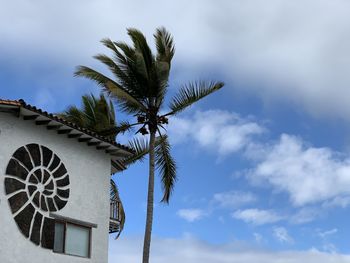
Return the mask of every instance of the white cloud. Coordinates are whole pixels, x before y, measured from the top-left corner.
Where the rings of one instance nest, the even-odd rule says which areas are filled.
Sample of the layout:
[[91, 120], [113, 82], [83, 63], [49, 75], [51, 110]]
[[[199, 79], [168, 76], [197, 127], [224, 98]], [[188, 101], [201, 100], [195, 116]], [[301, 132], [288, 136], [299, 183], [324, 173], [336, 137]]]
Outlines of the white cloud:
[[[2, 39], [0, 46], [9, 61], [8, 66], [16, 65], [20, 74], [30, 72], [34, 63], [52, 60], [73, 72], [74, 65], [85, 63], [92, 64], [91, 56], [103, 49], [98, 42], [102, 37], [111, 37], [116, 40], [126, 40], [125, 27], [138, 27], [150, 38], [156, 27], [164, 25], [174, 34], [177, 50], [174, 68], [180, 68], [192, 78], [195, 72], [205, 69], [209, 71], [216, 70], [226, 76], [236, 94], [249, 91], [264, 98], [266, 102], [276, 99], [286, 101], [292, 101], [303, 106], [314, 114], [332, 114], [350, 119], [350, 106], [348, 102], [350, 77], [348, 73], [350, 49], [348, 14], [350, 2], [345, 0], [305, 0], [285, 1], [271, 0], [267, 2], [258, 0], [248, 1], [242, 0], [221, 2], [194, 0], [163, 1], [151, 0], [146, 3], [131, 0], [105, 1], [92, 0], [88, 2], [80, 0], [49, 3], [41, 0], [34, 3], [21, 0], [12, 0], [3, 5], [0, 11], [0, 23], [5, 26], [0, 28]], [[52, 80], [60, 80], [63, 75], [56, 74]], [[171, 12], [162, 12], [158, 10], [171, 10]]]
[[350, 196], [336, 196], [336, 197], [328, 201], [325, 201], [322, 205], [324, 208], [339, 207], [345, 208], [349, 206], [350, 202]]
[[300, 139], [294, 136], [283, 134], [278, 142], [265, 149], [267, 153], [261, 156], [261, 160], [250, 174], [250, 178], [255, 181], [260, 180], [267, 181], [278, 190], [283, 191], [288, 193], [292, 202], [296, 206], [301, 206], [334, 199], [338, 196], [350, 196], [350, 159], [345, 159], [341, 157], [339, 153], [335, 152], [328, 148], [317, 148], [308, 146]]
[[242, 220], [247, 223], [250, 223], [254, 225], [260, 225], [274, 223], [280, 221], [285, 218], [282, 216], [277, 214], [275, 211], [271, 210], [248, 209], [247, 209], [243, 210], [238, 210], [233, 213], [232, 212], [232, 217], [236, 219]]
[[[287, 251], [277, 252], [251, 249], [245, 245], [237, 243], [231, 243], [219, 245], [213, 245], [191, 238], [174, 239], [168, 238], [162, 238], [152, 237], [151, 262], [156, 263], [176, 263], [180, 262], [185, 263], [193, 263], [197, 262], [206, 263], [279, 263], [283, 262], [294, 263], [306, 262], [311, 263], [346, 263], [350, 262], [350, 255], [333, 254], [321, 252], [315, 249], [307, 251]], [[128, 238], [122, 237], [116, 241], [110, 238], [109, 263], [118, 262], [126, 262], [130, 263], [139, 262], [142, 257], [142, 238]]]
[[[350, 63], [348, 59], [350, 52], [349, 46], [350, 38], [347, 33], [350, 28], [348, 22], [348, 15], [345, 10], [349, 8], [350, 3], [344, 0], [328, 1], [324, 0], [318, 1], [275, 1], [268, 2], [260, 1], [254, 1], [254, 8], [247, 2], [239, 1], [231, 5], [230, 13], [234, 7], [240, 14], [235, 14], [228, 25], [235, 25], [232, 34], [227, 35], [226, 41], [232, 45], [231, 59], [224, 57], [230, 61], [236, 60], [231, 65], [235, 67], [236, 72], [240, 73], [238, 83], [245, 84], [251, 79], [253, 89], [266, 99], [267, 103], [275, 98], [285, 101], [293, 101], [297, 104], [302, 105], [314, 115], [332, 114], [350, 119], [350, 108], [346, 98], [349, 94], [348, 84], [350, 81], [350, 77], [347, 73]], [[225, 26], [226, 18], [217, 19], [218, 25]], [[222, 30], [228, 30], [229, 26]]]
[[328, 237], [329, 236], [336, 234], [338, 231], [338, 229], [337, 228], [333, 228], [333, 229], [322, 232], [319, 231], [318, 234], [322, 239], [323, 237], [323, 239]]
[[290, 244], [294, 243], [294, 242], [293, 238], [289, 236], [287, 229], [283, 227], [277, 227], [273, 228], [273, 234], [276, 239], [280, 242], [282, 243], [286, 243]]
[[226, 208], [236, 208], [241, 206], [244, 205], [250, 204], [256, 201], [256, 196], [253, 194], [249, 192], [235, 191], [229, 191], [231, 192], [226, 192], [218, 193], [214, 194], [213, 198], [213, 202], [219, 204], [219, 206]]
[[257, 233], [253, 233], [253, 234], [255, 241], [259, 244], [263, 242], [264, 240], [263, 236], [261, 234]]
[[323, 245], [323, 251], [333, 254], [336, 254], [337, 252], [337, 248], [334, 244], [330, 243], [327, 243]]
[[188, 140], [192, 140], [199, 144], [203, 148], [217, 152], [221, 155], [225, 155], [236, 152], [247, 146], [252, 141], [254, 136], [258, 135], [264, 132], [264, 128], [255, 122], [242, 118], [238, 114], [220, 110], [210, 110], [206, 111], [196, 111], [192, 117], [174, 117], [171, 122], [168, 129], [174, 143], [187, 142]]
[[201, 219], [207, 215], [205, 211], [200, 209], [181, 209], [177, 211], [177, 215], [183, 219], [184, 219], [189, 222], [192, 222], [197, 221]]
[[313, 221], [322, 214], [322, 209], [309, 207], [305, 207], [303, 208], [302, 208], [289, 218], [289, 222], [293, 224], [301, 224], [308, 223]]

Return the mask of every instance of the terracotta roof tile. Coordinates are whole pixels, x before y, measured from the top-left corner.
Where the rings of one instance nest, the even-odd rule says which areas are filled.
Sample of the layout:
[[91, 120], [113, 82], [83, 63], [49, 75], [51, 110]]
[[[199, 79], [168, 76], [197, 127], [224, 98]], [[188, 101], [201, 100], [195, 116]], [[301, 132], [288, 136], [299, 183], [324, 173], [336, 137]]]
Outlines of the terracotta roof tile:
[[0, 99], [0, 104], [14, 106], [19, 106], [22, 104], [18, 101], [14, 100], [6, 100]]
[[99, 140], [115, 146], [131, 153], [133, 153], [132, 149], [128, 147], [118, 143], [115, 141], [99, 135], [96, 133], [92, 131], [79, 126], [74, 123], [70, 122], [51, 113], [46, 112], [41, 109], [26, 103], [25, 101], [21, 99], [17, 101], [18, 100], [6, 100], [0, 99], [0, 105], [16, 106], [21, 107], [39, 114], [52, 120], [61, 123], [74, 129], [82, 132]]

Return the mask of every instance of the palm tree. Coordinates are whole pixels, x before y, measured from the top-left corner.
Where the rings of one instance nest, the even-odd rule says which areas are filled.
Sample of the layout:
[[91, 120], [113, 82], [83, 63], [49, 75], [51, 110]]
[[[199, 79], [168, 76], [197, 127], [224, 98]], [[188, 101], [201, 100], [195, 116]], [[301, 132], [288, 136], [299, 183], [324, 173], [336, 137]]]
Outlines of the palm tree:
[[[96, 98], [93, 94], [82, 96], [82, 109], [75, 106], [70, 106], [63, 113], [57, 114], [66, 120], [74, 123], [81, 127], [91, 130], [114, 141], [118, 133], [123, 132], [128, 128], [122, 123], [118, 126], [117, 126], [114, 107], [111, 101], [107, 101], [105, 97], [101, 94], [99, 98]], [[126, 159], [123, 160], [123, 165], [128, 166], [138, 160], [142, 161], [144, 156], [148, 153], [148, 145], [137, 139], [135, 139], [129, 142], [129, 146], [134, 150], [134, 154]], [[120, 222], [118, 233], [116, 237], [117, 239], [119, 237], [124, 227], [125, 221], [125, 212], [120, 198], [118, 189], [114, 181], [110, 178], [110, 200], [120, 202], [119, 208]]]
[[[223, 87], [223, 82], [193, 82], [181, 87], [178, 92], [170, 101], [168, 113], [162, 114], [169, 85], [169, 76], [171, 64], [175, 51], [172, 35], [164, 28], [158, 28], [154, 35], [156, 46], [156, 54], [152, 53], [144, 35], [136, 29], [127, 29], [133, 45], [131, 46], [123, 42], [116, 42], [106, 38], [101, 41], [106, 47], [112, 51], [112, 57], [101, 54], [95, 56], [96, 59], [108, 67], [112, 74], [113, 79], [87, 66], [79, 66], [74, 75], [84, 77], [95, 81], [111, 98], [115, 100], [122, 111], [136, 118], [136, 122], [132, 124], [128, 123], [126, 127], [139, 125], [138, 132], [148, 136], [149, 154], [149, 174], [146, 221], [143, 252], [143, 263], [149, 263], [149, 258], [153, 218], [154, 194], [154, 180], [155, 168], [159, 170], [163, 191], [162, 201], [168, 204], [176, 181], [176, 164], [170, 153], [170, 145], [167, 135], [161, 131], [168, 122], [168, 118], [181, 112], [194, 103]], [[156, 133], [162, 139], [156, 147]]]

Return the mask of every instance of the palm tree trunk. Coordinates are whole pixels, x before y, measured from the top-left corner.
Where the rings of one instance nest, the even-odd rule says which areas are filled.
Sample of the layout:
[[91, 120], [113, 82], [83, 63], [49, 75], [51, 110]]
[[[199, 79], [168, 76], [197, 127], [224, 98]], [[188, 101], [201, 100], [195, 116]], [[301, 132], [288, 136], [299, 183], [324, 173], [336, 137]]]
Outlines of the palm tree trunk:
[[153, 218], [154, 195], [154, 184], [155, 162], [155, 132], [150, 132], [149, 151], [149, 176], [148, 191], [147, 206], [146, 225], [144, 238], [143, 255], [143, 263], [149, 263], [150, 250], [151, 238]]

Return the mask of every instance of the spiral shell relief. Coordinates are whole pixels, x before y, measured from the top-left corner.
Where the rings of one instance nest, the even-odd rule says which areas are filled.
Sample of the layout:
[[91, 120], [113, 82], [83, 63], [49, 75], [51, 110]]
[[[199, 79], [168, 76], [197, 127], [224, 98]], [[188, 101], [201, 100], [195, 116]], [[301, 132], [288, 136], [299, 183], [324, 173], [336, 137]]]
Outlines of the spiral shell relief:
[[62, 209], [67, 203], [69, 196], [69, 176], [64, 165], [58, 156], [45, 146], [34, 144], [28, 144], [16, 150], [9, 162], [6, 170], [5, 181], [5, 190], [12, 213], [16, 223], [23, 235], [37, 245], [41, 245], [42, 247], [52, 249], [54, 240], [54, 220], [48, 216], [50, 212], [55, 212]]

